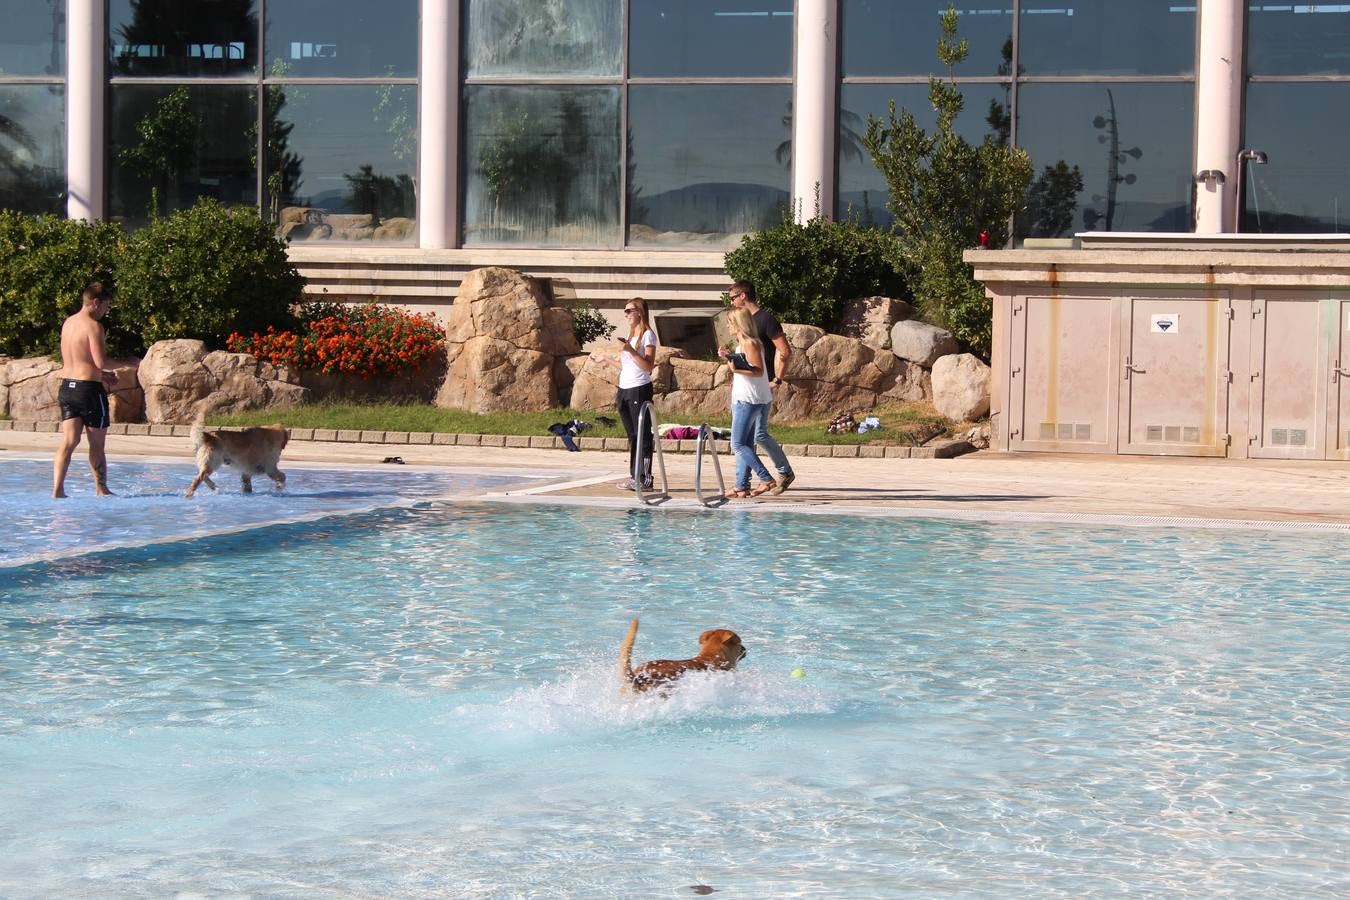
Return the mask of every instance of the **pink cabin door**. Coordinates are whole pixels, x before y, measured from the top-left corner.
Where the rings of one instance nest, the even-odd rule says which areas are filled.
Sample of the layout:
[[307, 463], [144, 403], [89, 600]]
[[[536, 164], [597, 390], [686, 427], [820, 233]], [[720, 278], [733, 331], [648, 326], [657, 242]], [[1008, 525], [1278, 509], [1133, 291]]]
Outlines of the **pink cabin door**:
[[1104, 294], [1072, 296], [1024, 296], [1014, 298], [1010, 320], [1012, 335], [1008, 421], [1010, 449], [1094, 453], [1116, 453], [1116, 414], [1118, 383], [1115, 364], [1119, 351], [1119, 317], [1114, 297]]
[[1228, 451], [1227, 408], [1230, 381], [1228, 351], [1232, 312], [1229, 296], [1180, 292], [1163, 296], [1129, 296], [1121, 298], [1122, 355], [1119, 359], [1119, 454], [1199, 456], [1226, 456]]
[[1300, 294], [1264, 290], [1253, 297], [1251, 305], [1248, 455], [1254, 458], [1317, 459], [1324, 458], [1328, 378], [1324, 367], [1323, 330], [1325, 317], [1331, 312], [1331, 306], [1305, 291]]
[[1328, 426], [1326, 432], [1326, 459], [1350, 460], [1350, 299], [1333, 299], [1327, 303], [1330, 311], [1329, 334], [1330, 363], [1327, 381], [1328, 387]]

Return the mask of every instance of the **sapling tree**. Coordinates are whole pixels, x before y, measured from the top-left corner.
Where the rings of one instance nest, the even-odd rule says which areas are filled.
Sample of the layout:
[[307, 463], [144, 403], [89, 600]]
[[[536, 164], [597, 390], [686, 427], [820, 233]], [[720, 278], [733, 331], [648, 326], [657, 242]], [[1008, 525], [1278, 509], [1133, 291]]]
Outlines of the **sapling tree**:
[[946, 80], [930, 76], [929, 98], [938, 120], [932, 134], [919, 127], [909, 110], [897, 111], [893, 100], [885, 119], [869, 115], [864, 144], [888, 186], [890, 197], [887, 205], [894, 218], [900, 266], [907, 270], [916, 305], [923, 319], [946, 328], [978, 355], [988, 358], [991, 340], [991, 310], [982, 288], [961, 258], [965, 249], [982, 246], [1001, 247], [1007, 243], [1010, 219], [1019, 206], [1032, 176], [1032, 163], [1026, 151], [1005, 146], [989, 135], [977, 146], [958, 135], [954, 124], [965, 103], [953, 70], [968, 56], [968, 42], [957, 38], [958, 12], [951, 6], [942, 14], [937, 56], [948, 72]]

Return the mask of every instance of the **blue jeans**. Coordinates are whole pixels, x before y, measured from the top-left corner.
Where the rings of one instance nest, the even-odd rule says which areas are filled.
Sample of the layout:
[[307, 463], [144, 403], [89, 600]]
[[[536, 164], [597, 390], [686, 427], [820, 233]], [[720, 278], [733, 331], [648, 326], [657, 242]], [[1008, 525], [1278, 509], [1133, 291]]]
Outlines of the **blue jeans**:
[[769, 404], [753, 404], [739, 401], [732, 404], [731, 446], [736, 458], [736, 488], [747, 489], [750, 485], [750, 476], [752, 471], [761, 482], [771, 481], [771, 477], [767, 469], [757, 456], [755, 449], [755, 434], [756, 424], [762, 416], [767, 419]]
[[755, 407], [758, 411], [755, 418], [754, 442], [763, 449], [780, 475], [788, 475], [792, 470], [784, 452], [778, 442], [768, 433], [768, 424], [771, 403]]

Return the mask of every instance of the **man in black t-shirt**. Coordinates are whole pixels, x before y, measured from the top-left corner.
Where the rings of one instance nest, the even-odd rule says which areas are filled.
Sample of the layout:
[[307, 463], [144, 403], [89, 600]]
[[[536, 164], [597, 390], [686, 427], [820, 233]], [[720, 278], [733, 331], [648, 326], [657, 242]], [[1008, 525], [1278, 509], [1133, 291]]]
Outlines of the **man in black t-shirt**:
[[[753, 318], [762, 344], [765, 370], [773, 391], [781, 386], [792, 351], [781, 325], [772, 312], [759, 306], [753, 282], [737, 279], [727, 291], [733, 305], [747, 310]], [[755, 422], [755, 443], [763, 448], [778, 472], [777, 484], [770, 492], [779, 495], [788, 488], [795, 479], [795, 475], [781, 447], [768, 431], [768, 406]]]

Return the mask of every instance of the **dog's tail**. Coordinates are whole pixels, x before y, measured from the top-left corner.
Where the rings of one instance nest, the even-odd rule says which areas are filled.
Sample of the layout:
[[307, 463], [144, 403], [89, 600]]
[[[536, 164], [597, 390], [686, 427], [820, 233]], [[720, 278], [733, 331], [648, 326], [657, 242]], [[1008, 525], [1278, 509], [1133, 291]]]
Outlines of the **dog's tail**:
[[632, 652], [639, 625], [639, 619], [635, 617], [632, 621], [620, 648], [619, 661], [620, 665], [621, 691], [626, 694], [631, 691], [635, 683], [634, 676], [631, 665]]
[[198, 403], [197, 412], [191, 427], [191, 439], [194, 449], [200, 449], [205, 439], [205, 424], [208, 413], [227, 399], [218, 392], [209, 395]]

